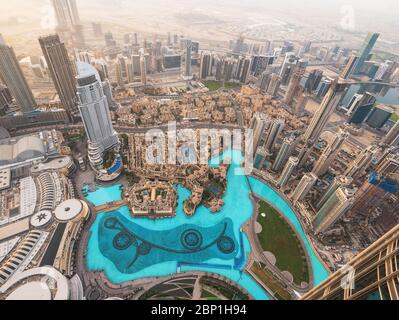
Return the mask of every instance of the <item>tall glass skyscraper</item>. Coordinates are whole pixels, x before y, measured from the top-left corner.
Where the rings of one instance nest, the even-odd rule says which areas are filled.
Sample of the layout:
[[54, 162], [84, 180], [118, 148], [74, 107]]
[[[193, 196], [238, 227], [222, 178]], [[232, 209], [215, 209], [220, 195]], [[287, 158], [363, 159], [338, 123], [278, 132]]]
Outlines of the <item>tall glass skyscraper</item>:
[[23, 74], [13, 48], [7, 45], [6, 44], [3, 38], [0, 33], [0, 78], [3, 82], [8, 88], [15, 100], [17, 104], [23, 112], [28, 112], [34, 110], [37, 106], [36, 102], [25, 78]]
[[370, 54], [380, 34], [378, 33], [369, 33], [366, 38], [360, 50], [359, 51], [359, 58], [355, 67], [354, 66], [353, 74], [359, 74], [363, 66], [364, 62], [368, 60]]
[[47, 64], [49, 69], [49, 72], [61, 102], [66, 111], [68, 112], [71, 117], [76, 113], [77, 109], [76, 83], [74, 69], [72, 64], [69, 58], [67, 50], [64, 43], [60, 39], [59, 35], [51, 35], [39, 38], [39, 42]]

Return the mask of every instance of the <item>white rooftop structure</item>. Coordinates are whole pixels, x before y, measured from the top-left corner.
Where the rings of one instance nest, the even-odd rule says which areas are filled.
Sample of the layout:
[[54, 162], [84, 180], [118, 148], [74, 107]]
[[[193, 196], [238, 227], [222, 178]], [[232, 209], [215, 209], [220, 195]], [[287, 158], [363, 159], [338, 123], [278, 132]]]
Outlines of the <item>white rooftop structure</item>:
[[65, 157], [60, 157], [49, 161], [44, 163], [40, 163], [32, 167], [31, 170], [32, 173], [37, 173], [49, 170], [52, 171], [59, 170], [65, 168], [66, 168], [71, 165], [72, 161], [72, 158], [68, 156], [63, 156]]
[[52, 218], [52, 212], [50, 211], [44, 210], [38, 212], [31, 217], [30, 222], [31, 226], [35, 227], [35, 228], [44, 226], [48, 224], [51, 220]]
[[45, 282], [35, 281], [33, 282], [29, 282], [19, 287], [8, 296], [5, 300], [51, 300], [52, 296], [51, 291], [47, 284]]
[[19, 138], [12, 138], [0, 140], [0, 168], [5, 167], [10, 167], [18, 163], [29, 161], [44, 159], [46, 156], [46, 148], [44, 142], [37, 136], [32, 135], [30, 136], [26, 136]]
[[[72, 293], [68, 279], [64, 276], [56, 269], [50, 266], [45, 266], [27, 270], [14, 275], [2, 286], [0, 288], [0, 294], [8, 294], [7, 299], [15, 299], [36, 300], [40, 299], [57, 300], [66, 300], [70, 299]], [[54, 281], [56, 285], [56, 291], [50, 287], [50, 282]], [[44, 281], [46, 278], [50, 278], [50, 281]], [[42, 281], [38, 281], [39, 278], [42, 277]], [[51, 295], [47, 295], [50, 291]], [[30, 283], [34, 284], [27, 286]], [[14, 290], [11, 293], [10, 290]]]
[[[11, 223], [5, 224], [0, 225], [0, 241], [4, 240], [9, 238], [26, 232], [29, 231], [29, 218], [24, 218], [26, 219], [21, 219], [17, 221]], [[4, 221], [3, 219], [2, 222]]]
[[70, 221], [74, 219], [82, 213], [83, 209], [84, 209], [83, 204], [80, 200], [74, 199], [70, 199], [61, 203], [55, 210], [55, 215], [56, 219], [62, 222], [65, 222]]
[[10, 218], [9, 222], [17, 220], [23, 217], [29, 216], [33, 214], [35, 210], [37, 198], [37, 191], [35, 183], [32, 177], [28, 177], [20, 179], [20, 213], [18, 216]]
[[18, 236], [6, 241], [0, 242], [0, 262], [11, 252], [20, 239], [20, 237]]
[[78, 72], [78, 77], [81, 78], [87, 78], [92, 76], [95, 75], [96, 79], [99, 83], [101, 83], [101, 79], [97, 69], [90, 64], [85, 62], [79, 61], [77, 61], [76, 64]]
[[0, 292], [3, 285], [8, 282], [11, 278], [16, 276], [22, 272], [27, 268], [34, 258], [38, 253], [44, 244], [49, 234], [48, 232], [41, 231], [37, 230], [33, 230], [28, 233], [18, 245], [9, 258], [3, 262], [0, 268]]

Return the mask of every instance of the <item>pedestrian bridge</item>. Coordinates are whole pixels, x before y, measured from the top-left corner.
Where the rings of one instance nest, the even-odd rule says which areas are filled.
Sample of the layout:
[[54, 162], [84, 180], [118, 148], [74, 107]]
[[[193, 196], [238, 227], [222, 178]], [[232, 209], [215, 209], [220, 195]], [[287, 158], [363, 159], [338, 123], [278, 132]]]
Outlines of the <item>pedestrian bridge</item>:
[[103, 205], [97, 206], [94, 207], [94, 211], [97, 213], [102, 212], [110, 212], [115, 211], [121, 207], [126, 206], [130, 203], [128, 201], [124, 199], [125, 200], [120, 200], [111, 202]]

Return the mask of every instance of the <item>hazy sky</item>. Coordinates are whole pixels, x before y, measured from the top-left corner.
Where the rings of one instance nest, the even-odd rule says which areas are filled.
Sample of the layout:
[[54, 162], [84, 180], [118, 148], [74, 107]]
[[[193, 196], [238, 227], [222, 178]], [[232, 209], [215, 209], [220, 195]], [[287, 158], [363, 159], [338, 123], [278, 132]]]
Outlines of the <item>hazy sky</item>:
[[[270, 15], [282, 15], [287, 19], [291, 18], [299, 21], [310, 22], [325, 19], [328, 24], [338, 23], [343, 15], [340, 9], [352, 6], [356, 24], [356, 31], [385, 31], [382, 29], [390, 29], [395, 34], [395, 27], [399, 28], [399, 0], [393, 0], [77, 0], [78, 6], [81, 13], [82, 20], [98, 20], [114, 14], [122, 9], [126, 9], [124, 13], [131, 12], [133, 20], [136, 14], [148, 15], [149, 19], [153, 10], [159, 12], [163, 10], [169, 13], [190, 12], [190, 10], [202, 10], [210, 14], [219, 13], [238, 17], [242, 15], [247, 17], [254, 13], [258, 15], [262, 13]], [[51, 0], [0, 0], [1, 7], [0, 14], [0, 21], [4, 29], [4, 20], [12, 16], [35, 20], [40, 18], [44, 9], [50, 5]], [[97, 9], [93, 15], [93, 8]]]
[[[130, 6], [143, 7], [155, 6], [154, 7], [167, 5], [170, 8], [175, 8], [178, 12], [180, 8], [190, 6], [199, 8], [203, 7], [210, 8], [221, 11], [230, 7], [237, 7], [260, 8], [274, 10], [300, 11], [301, 12], [305, 9], [311, 12], [318, 11], [323, 15], [329, 15], [335, 12], [339, 12], [342, 6], [351, 5], [362, 20], [367, 19], [383, 18], [383, 16], [379, 17], [376, 14], [391, 18], [396, 17], [399, 21], [399, 1], [395, 0], [277, 0], [179, 0], [77, 0], [78, 6], [83, 8], [87, 6], [108, 4], [116, 7], [122, 3], [128, 3]], [[0, 0], [2, 10], [0, 10], [0, 18], [18, 14], [22, 12], [25, 14], [29, 12], [32, 14], [37, 14], [41, 6], [51, 2], [49, 0]]]

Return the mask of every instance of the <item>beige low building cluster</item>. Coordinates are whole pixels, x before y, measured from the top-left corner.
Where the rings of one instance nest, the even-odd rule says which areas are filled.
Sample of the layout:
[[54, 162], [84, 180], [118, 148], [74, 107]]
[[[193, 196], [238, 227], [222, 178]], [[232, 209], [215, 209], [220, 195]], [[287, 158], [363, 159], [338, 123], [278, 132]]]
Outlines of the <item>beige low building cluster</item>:
[[175, 216], [175, 213], [177, 201], [177, 194], [172, 184], [164, 181], [160, 181], [156, 180], [154, 181], [143, 179], [139, 183], [135, 184], [128, 192], [128, 199], [133, 217], [145, 217], [153, 219], [163, 218]]
[[308, 124], [310, 120], [308, 116], [303, 116], [299, 117], [295, 114], [286, 109], [283, 108], [281, 101], [273, 99], [271, 96], [262, 94], [260, 93], [259, 89], [248, 86], [243, 86], [240, 92], [235, 95], [234, 100], [240, 105], [245, 124], [248, 125], [256, 112], [260, 112], [266, 114], [272, 119], [285, 119], [286, 130], [300, 130], [305, 128]]
[[203, 93], [195, 95], [185, 95], [168, 99], [145, 97], [134, 100], [129, 108], [124, 107], [119, 110], [116, 117], [118, 125], [151, 125], [165, 123], [172, 121], [179, 122], [188, 119], [205, 122], [232, 123], [236, 123], [236, 114], [231, 97], [230, 93]]
[[[184, 201], [184, 212], [189, 216], [193, 215], [200, 203], [210, 208], [212, 212], [219, 212], [224, 204], [222, 197], [225, 190], [228, 165], [222, 164], [215, 168], [209, 166], [205, 164], [197, 164], [198, 160], [198, 155], [196, 151], [200, 149], [200, 140], [198, 140], [198, 145], [193, 144], [190, 150], [193, 150], [192, 157], [193, 162], [181, 163], [180, 165], [170, 164], [148, 164], [146, 160], [147, 147], [144, 134], [132, 134], [128, 136], [129, 146], [129, 166], [128, 170], [146, 181], [157, 181], [154, 185], [158, 186], [162, 185], [162, 181], [167, 184], [181, 184], [191, 191], [191, 196]], [[133, 215], [140, 216], [140, 215], [157, 217], [157, 213], [162, 211], [165, 216], [173, 214], [169, 207], [165, 210], [155, 209], [151, 212], [148, 198], [145, 201], [147, 206], [143, 208], [142, 200], [138, 201], [137, 194], [131, 190], [130, 195], [132, 206]], [[185, 152], [182, 144], [177, 142], [177, 160], [181, 159]], [[133, 186], [133, 189], [139, 188], [147, 188], [146, 185], [151, 186], [150, 182], [141, 182]], [[179, 130], [177, 134], [177, 141], [187, 136], [184, 130]], [[188, 141], [196, 141], [198, 133], [197, 131], [190, 131], [192, 140]], [[212, 183], [216, 184], [217, 194], [213, 194], [210, 190]], [[217, 155], [222, 152], [222, 148], [220, 148], [213, 156]], [[160, 207], [165, 207], [165, 203], [161, 203]], [[167, 147], [164, 154], [168, 154]]]

